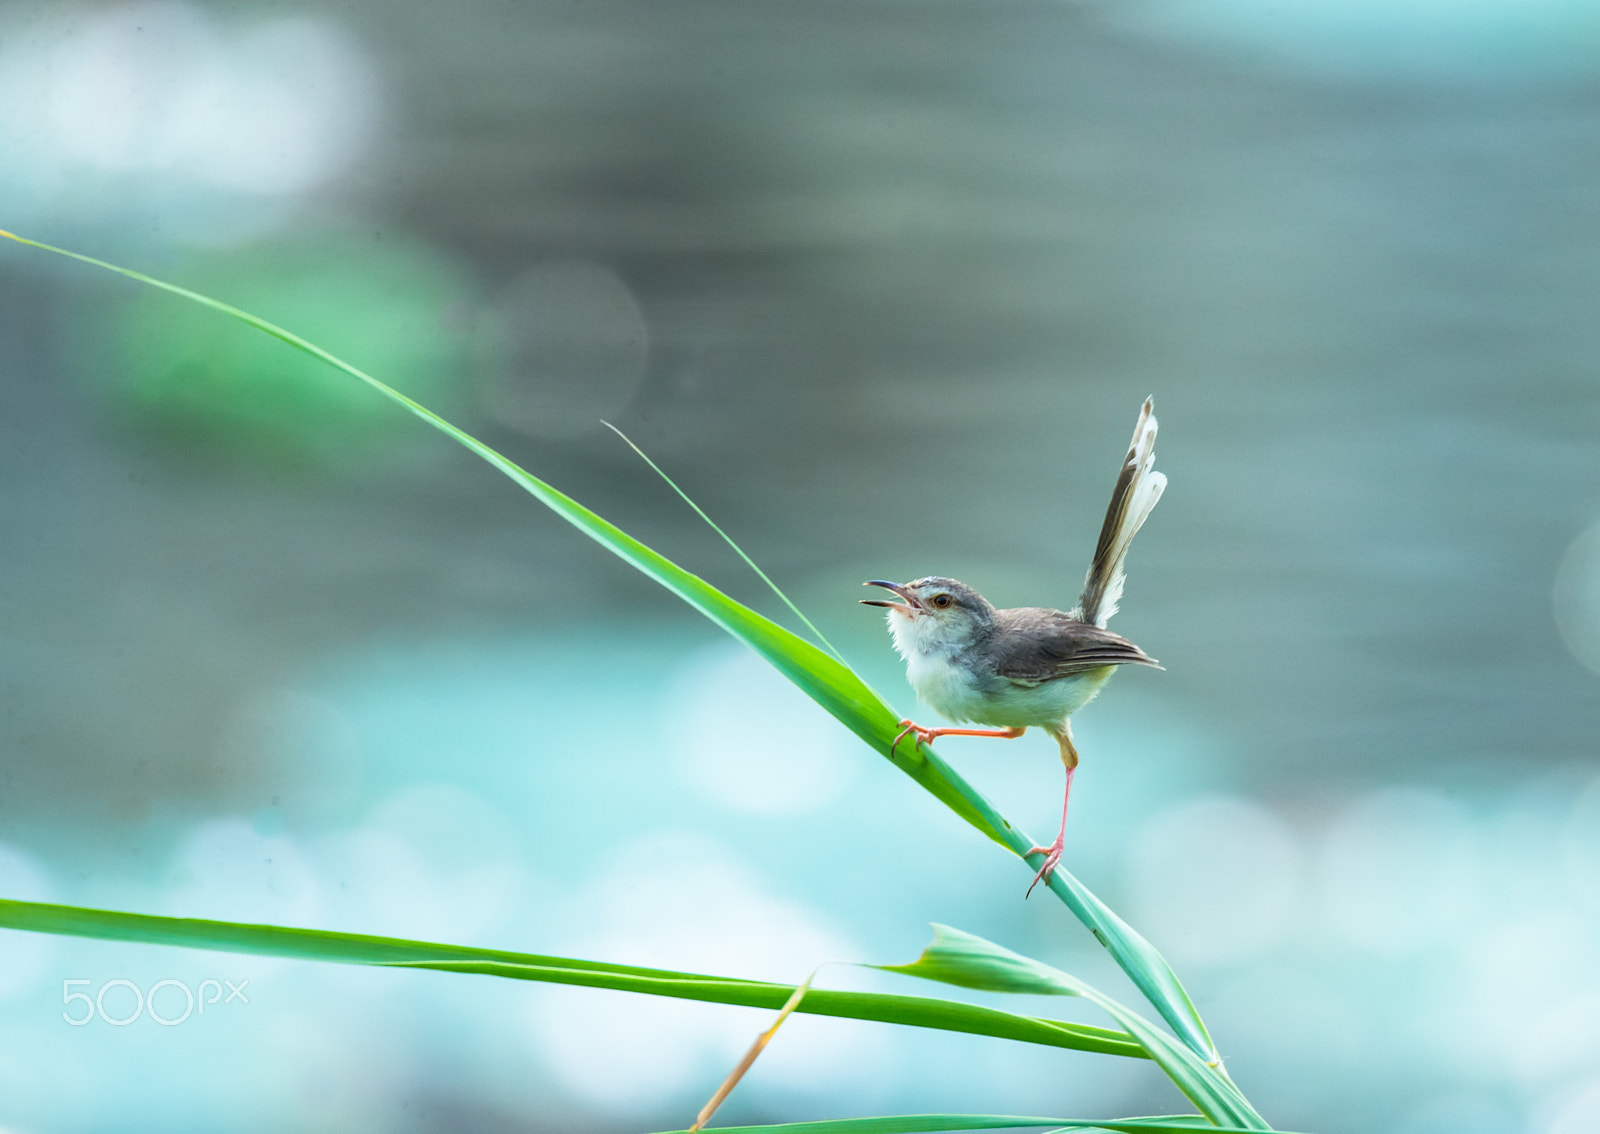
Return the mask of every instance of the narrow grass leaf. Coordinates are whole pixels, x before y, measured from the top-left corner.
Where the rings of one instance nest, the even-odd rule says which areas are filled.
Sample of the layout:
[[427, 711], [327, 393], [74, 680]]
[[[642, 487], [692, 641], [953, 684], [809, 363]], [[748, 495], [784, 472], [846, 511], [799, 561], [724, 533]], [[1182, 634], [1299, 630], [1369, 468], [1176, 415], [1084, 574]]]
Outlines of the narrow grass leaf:
[[[1035, 842], [1011, 824], [927, 745], [893, 742], [900, 733], [899, 719], [886, 702], [850, 669], [815, 646], [691, 574], [423, 406], [348, 363], [287, 330], [230, 305], [141, 273], [0, 230], [0, 236], [107, 270], [229, 315], [359, 380], [485, 460], [593, 540], [667, 588], [758, 653], [840, 721], [968, 823], [1037, 867], [1043, 856], [1027, 857]], [[1191, 1051], [1215, 1063], [1215, 1046], [1185, 989], [1160, 954], [1060, 866], [1052, 874], [1048, 886], [1091, 931]]]
[[1212, 1122], [1255, 1130], [1271, 1129], [1216, 1066], [1209, 1064], [1139, 1014], [1069, 974], [978, 937], [950, 927], [936, 924], [934, 940], [917, 960], [909, 964], [872, 966], [877, 968], [964, 987], [1005, 993], [1063, 995], [1085, 998], [1100, 1007], [1141, 1044], [1191, 1102]]
[[[770, 1009], [780, 1008], [794, 995], [794, 986], [593, 961], [329, 931], [160, 916], [0, 899], [0, 927], [43, 933], [361, 965], [420, 968], [619, 990], [685, 999]], [[797, 1009], [806, 1013], [976, 1034], [1049, 1046], [1140, 1058], [1146, 1053], [1128, 1033], [1031, 1017], [951, 1001], [875, 993], [811, 990]]]
[[828, 651], [843, 664], [844, 658], [804, 613], [747, 553], [647, 454], [615, 425], [607, 421], [601, 423], [613, 432], [641, 458], [751, 569]]

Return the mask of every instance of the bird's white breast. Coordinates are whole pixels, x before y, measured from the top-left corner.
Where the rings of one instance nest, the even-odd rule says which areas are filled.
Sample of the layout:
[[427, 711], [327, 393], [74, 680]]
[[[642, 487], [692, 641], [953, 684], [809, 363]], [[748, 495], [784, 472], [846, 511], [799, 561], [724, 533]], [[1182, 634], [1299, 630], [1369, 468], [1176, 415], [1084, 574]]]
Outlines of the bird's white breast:
[[1053, 679], [1036, 685], [1020, 685], [1001, 679], [982, 683], [946, 658], [936, 657], [914, 657], [908, 660], [908, 678], [918, 697], [944, 717], [955, 722], [968, 721], [996, 727], [1056, 727], [1093, 698], [1111, 674], [1112, 668]]
[[989, 723], [983, 712], [986, 700], [970, 673], [945, 654], [911, 654], [906, 657], [908, 680], [919, 698], [948, 720]]
[[1113, 667], [1049, 680], [1033, 685], [1017, 684], [991, 673], [977, 675], [959, 661], [965, 642], [956, 644], [941, 636], [935, 637], [927, 619], [913, 619], [892, 610], [889, 621], [897, 650], [906, 661], [908, 681], [919, 698], [947, 720], [1003, 727], [1056, 727], [1095, 696], [1113, 671]]

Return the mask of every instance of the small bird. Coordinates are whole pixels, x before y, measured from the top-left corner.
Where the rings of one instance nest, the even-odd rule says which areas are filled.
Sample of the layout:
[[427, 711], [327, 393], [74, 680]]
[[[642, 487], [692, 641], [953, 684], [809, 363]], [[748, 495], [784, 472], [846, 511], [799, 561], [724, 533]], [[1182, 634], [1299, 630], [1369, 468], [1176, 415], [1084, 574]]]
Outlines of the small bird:
[[1153, 468], [1157, 423], [1150, 398], [1142, 406], [1131, 444], [1117, 480], [1078, 605], [1071, 612], [1036, 607], [997, 609], [972, 587], [949, 577], [929, 576], [903, 584], [875, 580], [864, 584], [888, 589], [905, 601], [861, 600], [863, 604], [884, 607], [895, 647], [907, 664], [908, 680], [919, 697], [947, 720], [997, 726], [989, 729], [925, 728], [905, 718], [894, 744], [913, 731], [924, 744], [944, 735], [1019, 738], [1030, 725], [1042, 728], [1057, 739], [1066, 774], [1060, 831], [1051, 847], [1033, 847], [1026, 853], [1046, 856], [1027, 893], [1049, 876], [1061, 859], [1072, 779], [1079, 761], [1068, 719], [1096, 695], [1118, 665], [1161, 666], [1134, 643], [1104, 628], [1117, 609], [1125, 581], [1123, 565], [1131, 542], [1161, 496], [1167, 479]]

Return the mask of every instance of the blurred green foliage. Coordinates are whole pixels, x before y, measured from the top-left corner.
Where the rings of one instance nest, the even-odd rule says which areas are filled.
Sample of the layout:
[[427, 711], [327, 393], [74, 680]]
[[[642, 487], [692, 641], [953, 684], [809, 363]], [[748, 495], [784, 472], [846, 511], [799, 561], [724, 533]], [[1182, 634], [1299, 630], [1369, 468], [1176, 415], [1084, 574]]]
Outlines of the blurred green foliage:
[[[110, 339], [109, 369], [119, 408], [141, 426], [211, 452], [284, 466], [339, 467], [415, 445], [418, 435], [405, 415], [354, 384], [334, 378], [322, 363], [248, 328], [154, 293], [144, 293], [129, 305]], [[175, 269], [198, 289], [307, 333], [364, 368], [391, 376], [397, 388], [431, 403], [451, 405], [468, 374], [476, 303], [471, 278], [445, 255], [420, 243], [322, 235], [306, 240], [200, 254]]]

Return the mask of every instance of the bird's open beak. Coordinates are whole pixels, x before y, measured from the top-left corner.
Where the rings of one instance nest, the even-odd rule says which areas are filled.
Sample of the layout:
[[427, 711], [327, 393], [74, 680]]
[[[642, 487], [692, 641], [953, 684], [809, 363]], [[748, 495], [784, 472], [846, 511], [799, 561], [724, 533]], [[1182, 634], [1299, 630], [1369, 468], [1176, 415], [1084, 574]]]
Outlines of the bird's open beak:
[[909, 617], [915, 617], [925, 609], [917, 598], [906, 586], [887, 581], [875, 580], [862, 584], [885, 588], [908, 601], [901, 603], [892, 602], [885, 600], [859, 600], [864, 605], [872, 605], [899, 611]]

